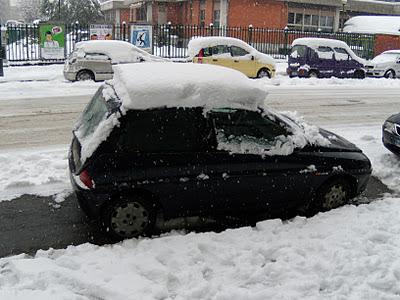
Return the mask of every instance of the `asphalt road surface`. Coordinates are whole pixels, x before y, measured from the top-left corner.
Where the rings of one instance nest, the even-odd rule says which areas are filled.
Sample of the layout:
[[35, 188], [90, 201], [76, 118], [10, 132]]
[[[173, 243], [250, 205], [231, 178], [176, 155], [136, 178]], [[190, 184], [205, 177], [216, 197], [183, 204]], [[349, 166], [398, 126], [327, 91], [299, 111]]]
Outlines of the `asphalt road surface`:
[[[38, 249], [57, 248], [62, 248], [87, 242], [102, 244], [110, 242], [98, 229], [97, 224], [88, 220], [79, 209], [74, 195], [69, 196], [57, 209], [52, 197], [41, 197], [26, 195], [12, 201], [0, 202], [0, 257], [26, 252], [32, 254]], [[332, 124], [362, 124], [381, 123], [388, 116], [398, 111], [398, 97], [400, 89], [394, 88], [385, 89], [382, 95], [382, 90], [371, 88], [344, 88], [339, 87], [325, 88], [272, 88], [267, 99], [267, 104], [278, 110], [284, 110], [297, 111], [309, 121], [315, 124], [325, 126]], [[15, 149], [60, 145], [65, 145], [70, 142], [71, 134], [71, 129], [76, 119], [90, 99], [90, 95], [85, 96], [62, 96], [55, 98], [18, 99], [1, 102], [0, 111], [0, 151], [11, 151]], [[359, 202], [368, 202], [377, 199], [385, 192], [389, 192], [387, 188], [378, 180], [373, 177], [364, 196], [358, 199]]]

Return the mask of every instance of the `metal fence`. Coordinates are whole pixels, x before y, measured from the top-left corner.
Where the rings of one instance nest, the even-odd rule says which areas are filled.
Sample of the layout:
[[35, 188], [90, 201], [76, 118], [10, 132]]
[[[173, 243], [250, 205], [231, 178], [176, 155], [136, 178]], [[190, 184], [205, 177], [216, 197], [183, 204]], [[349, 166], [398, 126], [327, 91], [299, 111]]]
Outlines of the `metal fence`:
[[[223, 36], [239, 38], [243, 40], [251, 45], [261, 52], [271, 55], [276, 58], [285, 58], [294, 39], [302, 37], [318, 37], [342, 40], [348, 44], [353, 50], [357, 54], [361, 57], [368, 59], [374, 57], [374, 51], [375, 39], [374, 35], [345, 33], [303, 32], [299, 31], [246, 27], [228, 27], [173, 25], [153, 25], [153, 54], [170, 58], [183, 58], [187, 56], [187, 45], [191, 38], [198, 36]], [[11, 63], [24, 62], [59, 62], [63, 61], [45, 60], [41, 59], [39, 41], [39, 25], [17, 25], [7, 27], [7, 33], [8, 41], [6, 49], [7, 58]], [[89, 26], [77, 24], [66, 25], [65, 42], [65, 59], [73, 51], [75, 43], [89, 39]], [[129, 25], [123, 24], [122, 26], [113, 26], [113, 39], [120, 40], [130, 41], [130, 34]]]

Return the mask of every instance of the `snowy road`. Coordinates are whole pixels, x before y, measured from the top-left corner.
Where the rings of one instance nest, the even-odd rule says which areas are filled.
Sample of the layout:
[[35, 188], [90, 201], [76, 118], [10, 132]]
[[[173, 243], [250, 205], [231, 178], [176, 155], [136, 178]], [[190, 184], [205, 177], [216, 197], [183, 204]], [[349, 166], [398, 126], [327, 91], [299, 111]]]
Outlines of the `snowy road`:
[[[400, 87], [387, 87], [383, 96], [382, 91], [375, 87], [369, 88], [365, 86], [356, 87], [338, 86], [312, 86], [308, 87], [288, 86], [279, 87], [273, 86], [268, 86], [269, 94], [266, 102], [277, 111], [296, 111], [308, 121], [318, 125], [325, 126], [343, 124], [370, 124], [381, 123], [390, 115], [399, 109], [399, 103]], [[41, 146], [66, 145], [70, 142], [71, 130], [76, 119], [90, 99], [96, 87], [95, 85], [86, 95], [71, 96], [67, 95], [14, 99], [1, 101], [0, 112], [0, 149], [27, 148]]]

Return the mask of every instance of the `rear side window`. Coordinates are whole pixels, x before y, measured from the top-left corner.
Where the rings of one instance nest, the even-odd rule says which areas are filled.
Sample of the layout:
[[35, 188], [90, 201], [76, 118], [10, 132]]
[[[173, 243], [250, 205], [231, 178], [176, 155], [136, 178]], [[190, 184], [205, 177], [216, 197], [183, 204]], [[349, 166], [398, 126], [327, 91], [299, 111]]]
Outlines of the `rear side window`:
[[231, 53], [233, 57], [237, 57], [244, 56], [249, 54], [249, 52], [239, 47], [233, 46], [231, 46]]
[[290, 57], [295, 59], [298, 58], [306, 58], [307, 52], [307, 47], [305, 46], [299, 45], [295, 45], [297, 46], [292, 47]]
[[322, 59], [330, 60], [333, 59], [334, 55], [334, 50], [329, 47], [323, 46], [319, 46], [316, 51], [319, 58]]
[[335, 59], [339, 61], [345, 60], [349, 60], [350, 58], [350, 56], [348, 52], [343, 48], [334, 47], [335, 53]]
[[136, 151], [148, 153], [173, 152], [197, 152], [204, 151], [211, 147], [212, 130], [204, 116], [201, 108], [192, 109], [176, 108], [159, 109], [140, 111], [132, 111], [128, 112], [125, 123], [121, 126], [121, 130], [118, 145], [124, 151]]

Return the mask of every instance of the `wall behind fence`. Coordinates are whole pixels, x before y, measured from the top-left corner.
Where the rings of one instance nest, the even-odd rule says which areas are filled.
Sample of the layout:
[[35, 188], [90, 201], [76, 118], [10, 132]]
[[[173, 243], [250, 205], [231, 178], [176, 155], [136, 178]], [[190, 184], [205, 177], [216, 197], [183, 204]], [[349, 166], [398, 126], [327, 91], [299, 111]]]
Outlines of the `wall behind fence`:
[[[227, 27], [172, 25], [153, 25], [153, 53], [160, 56], [172, 58], [183, 58], [187, 56], [187, 45], [191, 38], [199, 36], [225, 36], [238, 38], [243, 40], [262, 52], [278, 58], [285, 58], [294, 39], [302, 37], [318, 37], [336, 39], [344, 41], [361, 57], [369, 59], [378, 53], [382, 52], [382, 47], [386, 49], [391, 47], [400, 48], [400, 43], [398, 37], [392, 38], [363, 34], [341, 33], [306, 32], [276, 29], [245, 27]], [[65, 26], [65, 56], [63, 60], [44, 60], [40, 58], [39, 35], [39, 25], [23, 25], [11, 26], [7, 27], [8, 43], [6, 51], [8, 60], [12, 63], [41, 62], [51, 63], [56, 62], [62, 62], [73, 50], [77, 42], [89, 40], [89, 26], [77, 24], [73, 24]], [[113, 26], [113, 39], [130, 41], [130, 25]]]

